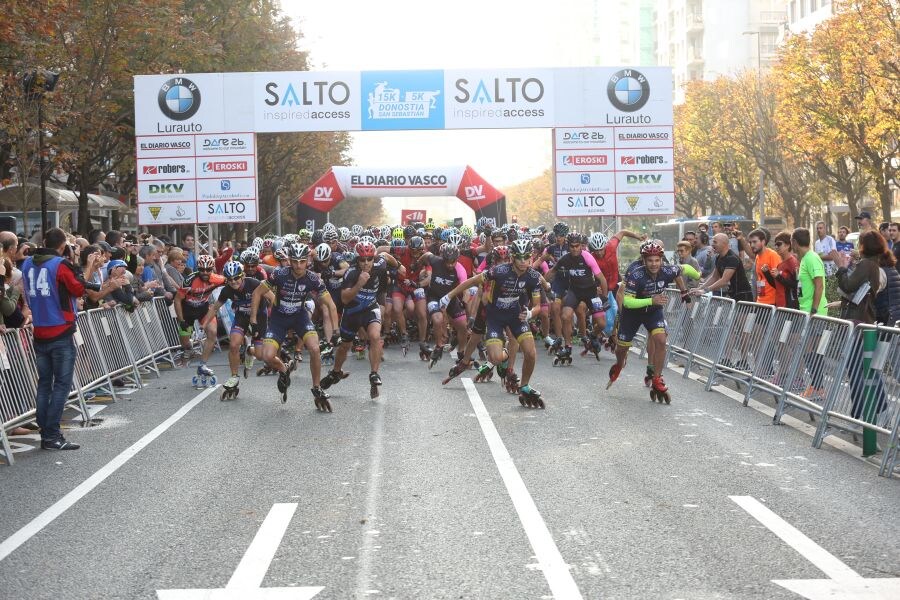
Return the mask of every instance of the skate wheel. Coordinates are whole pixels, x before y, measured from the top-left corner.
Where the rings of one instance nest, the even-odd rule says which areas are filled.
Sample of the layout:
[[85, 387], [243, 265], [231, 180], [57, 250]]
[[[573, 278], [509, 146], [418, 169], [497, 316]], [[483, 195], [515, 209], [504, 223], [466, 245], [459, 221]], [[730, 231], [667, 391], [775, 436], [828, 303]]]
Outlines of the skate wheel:
[[195, 377], [192, 377], [192, 385], [195, 387], [197, 387], [199, 383], [199, 379], [197, 376], [193, 376]]
[[527, 401], [524, 396], [519, 396], [519, 401], [521, 406], [522, 405], [523, 407], [527, 407]]
[[543, 400], [540, 398], [536, 400], [538, 407], [542, 409], [545, 409], [545, 405]]
[[217, 380], [215, 376], [212, 376], [208, 381], [210, 386], [214, 386], [217, 384]]

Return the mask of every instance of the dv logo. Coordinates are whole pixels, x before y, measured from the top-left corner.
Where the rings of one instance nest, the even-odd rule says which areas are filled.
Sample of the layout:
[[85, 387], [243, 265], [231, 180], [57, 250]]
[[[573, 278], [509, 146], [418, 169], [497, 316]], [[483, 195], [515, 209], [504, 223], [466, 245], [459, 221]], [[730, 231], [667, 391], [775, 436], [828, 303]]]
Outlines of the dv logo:
[[482, 200], [486, 198], [484, 194], [484, 185], [474, 185], [472, 186], [465, 186], [465, 195], [467, 200]]
[[334, 187], [316, 186], [314, 190], [314, 200], [323, 201], [331, 201]]

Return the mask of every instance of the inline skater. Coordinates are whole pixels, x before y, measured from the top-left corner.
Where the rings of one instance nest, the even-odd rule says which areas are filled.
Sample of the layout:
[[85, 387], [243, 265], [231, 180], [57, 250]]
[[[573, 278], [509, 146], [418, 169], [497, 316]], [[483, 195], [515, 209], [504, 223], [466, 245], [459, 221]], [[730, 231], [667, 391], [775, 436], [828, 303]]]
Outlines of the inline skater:
[[179, 336], [184, 350], [185, 364], [189, 361], [192, 352], [191, 341], [194, 321], [199, 321], [205, 333], [200, 362], [194, 380], [194, 386], [215, 385], [214, 371], [206, 365], [214, 348], [217, 337], [217, 319], [214, 313], [210, 319], [208, 311], [213, 290], [224, 283], [224, 278], [214, 272], [215, 262], [212, 256], [204, 254], [197, 257], [197, 271], [187, 277], [175, 297], [173, 304], [179, 324]]
[[332, 412], [328, 396], [320, 385], [321, 363], [318, 335], [312, 322], [308, 303], [312, 302], [312, 296], [317, 294], [320, 301], [333, 310], [333, 304], [327, 289], [318, 274], [308, 269], [310, 249], [305, 244], [295, 243], [286, 248], [290, 266], [276, 269], [268, 279], [253, 292], [250, 316], [250, 328], [253, 333], [259, 325], [257, 316], [263, 297], [267, 298], [272, 306], [261, 354], [267, 365], [279, 373], [277, 386], [282, 395], [282, 402], [286, 402], [291, 372], [295, 366], [293, 360], [286, 365], [279, 356], [279, 349], [289, 330], [293, 330], [308, 350], [310, 357], [310, 370], [313, 384], [312, 391], [315, 406], [319, 411]]
[[430, 370], [442, 357], [448, 317], [457, 337], [457, 342], [461, 351], [466, 339], [466, 308], [459, 299], [455, 299], [446, 307], [440, 307], [440, 299], [460, 282], [466, 280], [465, 270], [459, 262], [459, 248], [448, 243], [444, 243], [440, 248], [440, 256], [426, 255], [424, 262], [424, 276], [420, 284], [426, 291], [427, 311], [432, 323], [435, 341], [435, 347], [431, 355]]
[[[206, 320], [214, 319], [219, 309], [230, 300], [235, 317], [229, 336], [229, 364], [231, 376], [223, 385], [224, 389], [221, 400], [232, 399], [238, 396], [240, 379], [238, 374], [241, 363], [240, 351], [245, 342], [249, 324], [253, 293], [261, 283], [257, 278], [246, 277], [243, 265], [239, 262], [232, 261], [225, 264], [223, 270], [225, 284], [214, 304], [209, 307]], [[266, 316], [265, 307], [261, 305], [256, 321], [265, 323]], [[251, 344], [258, 348], [262, 341], [258, 334], [253, 336]], [[250, 355], [250, 347], [244, 351]]]
[[670, 395], [661, 374], [664, 366], [666, 350], [666, 324], [663, 309], [667, 302], [664, 290], [673, 281], [681, 293], [683, 302], [690, 302], [689, 293], [684, 283], [682, 275], [699, 280], [700, 274], [690, 265], [662, 265], [663, 246], [655, 240], [648, 240], [641, 245], [640, 252], [642, 264], [628, 266], [616, 348], [616, 363], [610, 367], [608, 388], [617, 380], [625, 363], [635, 333], [643, 325], [648, 335], [648, 367], [653, 369], [650, 394], [652, 400], [669, 403]]
[[366, 239], [357, 243], [355, 248], [356, 264], [348, 269], [343, 278], [341, 297], [344, 307], [340, 323], [340, 344], [336, 353], [334, 366], [322, 381], [322, 386], [325, 390], [350, 375], [341, 369], [358, 330], [363, 329], [367, 332], [370, 341], [369, 356], [371, 371], [369, 376], [370, 388], [370, 395], [373, 399], [379, 395], [379, 386], [383, 384], [378, 372], [381, 361], [381, 311], [377, 301], [386, 288], [388, 266], [396, 266], [400, 263], [387, 253], [377, 253], [375, 245]]
[[505, 371], [508, 366], [509, 355], [503, 346], [504, 331], [509, 331], [522, 349], [524, 357], [521, 382], [518, 388], [519, 402], [524, 406], [532, 408], [545, 408], [539, 391], [529, 385], [536, 358], [536, 352], [533, 335], [528, 324], [532, 312], [540, 307], [540, 274], [530, 266], [532, 249], [531, 241], [518, 238], [512, 245], [513, 264], [500, 264], [459, 284], [440, 299], [441, 306], [447, 307], [453, 298], [471, 286], [489, 283], [492, 287], [486, 297], [487, 352], [489, 360]]
[[[547, 273], [547, 278], [552, 279], [557, 273], [563, 273], [568, 283], [568, 288], [564, 297], [561, 318], [565, 345], [558, 350], [553, 364], [571, 364], [573, 324], [576, 309], [582, 304], [591, 308], [593, 315], [602, 314], [607, 308], [607, 281], [593, 257], [583, 249], [583, 240], [580, 234], [573, 232], [566, 236], [568, 252], [560, 258]], [[578, 319], [582, 337], [590, 343], [585, 331], [583, 319]]]
[[[567, 282], [565, 278], [565, 273], [560, 273], [550, 281], [552, 299], [549, 304], [550, 320], [550, 333], [544, 339], [544, 344], [550, 353], [557, 352], [563, 345], [563, 330], [561, 318], [562, 310], [562, 302], [567, 290]], [[539, 269], [544, 261], [548, 261], [550, 268], [569, 251], [564, 241], [569, 232], [569, 226], [562, 222], [557, 222], [548, 236], [548, 244], [534, 268]]]

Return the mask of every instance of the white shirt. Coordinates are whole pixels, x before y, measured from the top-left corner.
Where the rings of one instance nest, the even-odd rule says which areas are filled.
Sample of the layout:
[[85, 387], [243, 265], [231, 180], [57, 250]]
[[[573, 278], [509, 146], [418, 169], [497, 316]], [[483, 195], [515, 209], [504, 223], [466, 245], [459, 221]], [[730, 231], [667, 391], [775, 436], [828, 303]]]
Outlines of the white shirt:
[[[834, 238], [828, 235], [824, 236], [826, 237], [820, 239], [817, 237], [814, 244], [814, 249], [817, 254], [822, 255], [827, 255], [836, 249], [836, 244]], [[831, 260], [827, 260], [823, 258], [826, 276], [830, 276], [835, 274], [837, 270], [835, 263]]]

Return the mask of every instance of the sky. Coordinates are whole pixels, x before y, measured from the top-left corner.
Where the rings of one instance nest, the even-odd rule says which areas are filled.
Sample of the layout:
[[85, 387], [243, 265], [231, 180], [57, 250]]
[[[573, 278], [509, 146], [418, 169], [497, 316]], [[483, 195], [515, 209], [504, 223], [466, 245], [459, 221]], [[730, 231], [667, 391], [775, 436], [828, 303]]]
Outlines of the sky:
[[[589, 66], [595, 63], [589, 51], [589, 0], [515, 0], [457, 0], [451, 3], [403, 0], [386, 2], [351, 0], [281, 0], [282, 9], [304, 36], [301, 48], [309, 53], [313, 70], [440, 69], [466, 67], [548, 67]], [[468, 165], [499, 189], [536, 177], [551, 166], [551, 129], [475, 130], [354, 133], [351, 155], [355, 165], [370, 167]], [[399, 212], [400, 205], [412, 206], [416, 201], [398, 200], [385, 205]]]

